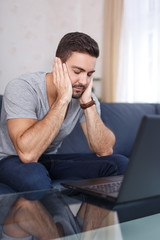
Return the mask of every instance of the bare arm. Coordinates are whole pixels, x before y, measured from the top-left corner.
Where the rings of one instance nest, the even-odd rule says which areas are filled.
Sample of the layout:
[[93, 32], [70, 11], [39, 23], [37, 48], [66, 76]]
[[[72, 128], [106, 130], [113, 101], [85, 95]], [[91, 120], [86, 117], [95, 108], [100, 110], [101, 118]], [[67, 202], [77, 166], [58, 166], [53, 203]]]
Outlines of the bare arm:
[[58, 133], [64, 120], [68, 105], [71, 99], [72, 93], [72, 89], [69, 77], [67, 71], [65, 64], [62, 70], [62, 64], [57, 59], [54, 64], [53, 75], [53, 82], [55, 89], [56, 87], [57, 96], [55, 101], [52, 105], [47, 115], [40, 121], [33, 119], [11, 119], [7, 121], [8, 126], [8, 130], [10, 137], [21, 160], [26, 163], [31, 162], [37, 162], [42, 153], [44, 152], [54, 139]]
[[21, 160], [26, 163], [29, 162], [37, 162], [42, 153], [44, 152], [54, 139], [58, 133], [64, 119], [67, 107], [66, 104], [60, 103], [59, 102], [53, 106], [43, 120], [39, 121], [32, 119], [11, 119], [7, 121], [9, 135]]
[[[102, 156], [109, 155], [113, 153], [113, 147], [115, 143], [115, 137], [112, 131], [108, 128], [105, 125], [97, 112], [95, 105], [85, 109], [84, 112], [86, 120], [86, 122], [81, 123], [81, 126], [84, 133], [87, 139], [89, 146], [92, 151], [96, 153], [97, 156]], [[91, 94], [92, 80], [87, 89], [82, 96], [83, 98], [80, 99], [80, 103], [86, 103], [90, 101], [91, 99]]]
[[96, 110], [96, 109], [95, 105], [91, 107], [84, 110], [86, 119], [86, 122], [81, 123], [81, 126], [86, 137], [90, 148], [93, 152], [95, 152], [97, 156], [102, 156], [109, 155], [113, 153], [113, 146], [115, 142], [115, 137], [111, 130], [105, 126]]

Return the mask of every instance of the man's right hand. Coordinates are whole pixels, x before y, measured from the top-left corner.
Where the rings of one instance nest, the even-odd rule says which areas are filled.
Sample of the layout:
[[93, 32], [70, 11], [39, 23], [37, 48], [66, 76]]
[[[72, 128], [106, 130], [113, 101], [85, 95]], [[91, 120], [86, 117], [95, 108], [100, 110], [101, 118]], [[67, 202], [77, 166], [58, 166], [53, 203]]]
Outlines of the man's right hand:
[[68, 74], [67, 68], [65, 63], [62, 64], [61, 59], [56, 57], [54, 62], [53, 69], [53, 83], [57, 93], [57, 100], [63, 101], [69, 103], [71, 101], [72, 95], [72, 86], [71, 81]]

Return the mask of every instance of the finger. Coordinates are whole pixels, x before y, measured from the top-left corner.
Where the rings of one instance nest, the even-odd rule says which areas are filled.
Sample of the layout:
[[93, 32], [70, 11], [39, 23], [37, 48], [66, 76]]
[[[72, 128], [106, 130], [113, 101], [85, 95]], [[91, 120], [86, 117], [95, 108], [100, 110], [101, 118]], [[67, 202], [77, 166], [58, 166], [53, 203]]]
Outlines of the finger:
[[56, 58], [54, 59], [53, 68], [53, 79], [55, 82], [56, 78]]
[[93, 84], [93, 78], [92, 78], [89, 83], [88, 85], [88, 89], [90, 89], [91, 91]]
[[59, 66], [58, 63], [58, 58], [56, 58], [55, 61], [55, 68], [56, 80], [60, 80]]
[[61, 78], [62, 79], [64, 79], [64, 71], [62, 66], [62, 62], [60, 58], [57, 58], [57, 63], [58, 67], [59, 75]]
[[70, 80], [67, 67], [65, 63], [63, 63], [63, 66], [64, 76], [67, 81], [71, 81]]

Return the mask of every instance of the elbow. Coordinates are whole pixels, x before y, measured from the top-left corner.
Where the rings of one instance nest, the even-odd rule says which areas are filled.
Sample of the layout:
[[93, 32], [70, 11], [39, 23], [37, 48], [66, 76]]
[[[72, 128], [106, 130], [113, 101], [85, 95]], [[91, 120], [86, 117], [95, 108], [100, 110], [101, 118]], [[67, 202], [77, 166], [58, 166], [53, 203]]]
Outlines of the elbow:
[[17, 139], [15, 147], [17, 153], [21, 161], [21, 162], [26, 163], [37, 162], [39, 157], [39, 156], [35, 150], [35, 148], [34, 147], [30, 148], [27, 147], [27, 143], [21, 140], [24, 140], [20, 137], [18, 138]]
[[113, 152], [113, 148], [116, 142], [116, 138], [113, 132], [110, 134], [112, 134], [111, 139], [112, 139], [111, 142], [111, 146]]
[[108, 139], [105, 144], [104, 143], [100, 149], [97, 149], [96, 155], [100, 157], [111, 155], [112, 155], [114, 151], [113, 152], [113, 148], [115, 144], [116, 140], [115, 136], [111, 131], [110, 139], [109, 137], [110, 141], [108, 143]]
[[109, 140], [110, 138], [110, 140], [109, 144], [108, 141], [105, 145], [105, 147], [103, 147], [102, 151], [97, 154], [97, 156], [103, 157], [104, 156], [112, 155], [113, 153], [113, 148], [115, 144], [116, 140], [116, 138], [114, 134], [112, 133], [114, 132], [111, 132], [110, 136]]
[[113, 153], [113, 149], [114, 148], [110, 147], [107, 152], [107, 155], [112, 155]]
[[95, 154], [99, 157], [101, 157], [111, 155], [113, 154], [113, 148], [111, 147], [107, 147], [105, 151], [102, 151]]
[[20, 159], [23, 163], [27, 163], [36, 162], [38, 161], [38, 158], [32, 154], [30, 153], [19, 153], [18, 155]]

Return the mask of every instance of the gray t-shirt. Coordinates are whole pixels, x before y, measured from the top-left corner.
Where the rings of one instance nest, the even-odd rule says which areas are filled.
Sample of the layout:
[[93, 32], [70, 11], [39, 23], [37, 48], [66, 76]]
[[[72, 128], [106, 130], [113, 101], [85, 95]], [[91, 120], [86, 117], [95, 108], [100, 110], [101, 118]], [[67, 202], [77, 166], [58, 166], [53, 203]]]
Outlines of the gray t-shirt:
[[[9, 82], [4, 93], [1, 113], [0, 130], [0, 160], [5, 157], [12, 155], [17, 155], [14, 147], [10, 139], [7, 128], [7, 120], [17, 118], [29, 118], [33, 119], [42, 120], [48, 112], [49, 110], [46, 85], [46, 72], [38, 72], [34, 73], [25, 74]], [[61, 145], [64, 138], [71, 133], [77, 122], [85, 122], [85, 116], [83, 111], [80, 106], [79, 101], [73, 98], [70, 103], [67, 115], [63, 122], [60, 130], [58, 134], [54, 140], [44, 153], [48, 154], [52, 154], [57, 152], [57, 150]], [[100, 115], [100, 105], [95, 95], [93, 93], [92, 96], [96, 102], [97, 111]]]

